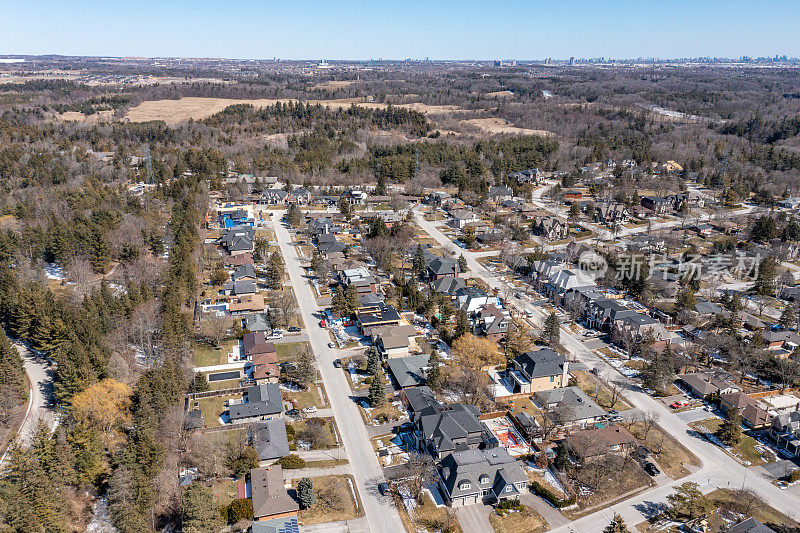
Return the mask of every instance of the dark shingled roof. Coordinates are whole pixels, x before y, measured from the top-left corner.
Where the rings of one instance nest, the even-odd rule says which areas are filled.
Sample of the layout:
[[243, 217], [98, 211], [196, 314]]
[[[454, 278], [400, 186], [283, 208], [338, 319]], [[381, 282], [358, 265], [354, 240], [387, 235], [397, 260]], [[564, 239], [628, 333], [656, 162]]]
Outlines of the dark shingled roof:
[[531, 379], [562, 374], [566, 360], [565, 356], [549, 348], [546, 348], [535, 351], [531, 351], [521, 354], [515, 358], [516, 362], [522, 367], [527, 376]]
[[266, 384], [253, 386], [246, 388], [247, 403], [230, 405], [229, 410], [229, 416], [232, 421], [238, 419], [279, 414], [283, 411], [283, 405], [280, 390], [277, 383], [270, 383]]

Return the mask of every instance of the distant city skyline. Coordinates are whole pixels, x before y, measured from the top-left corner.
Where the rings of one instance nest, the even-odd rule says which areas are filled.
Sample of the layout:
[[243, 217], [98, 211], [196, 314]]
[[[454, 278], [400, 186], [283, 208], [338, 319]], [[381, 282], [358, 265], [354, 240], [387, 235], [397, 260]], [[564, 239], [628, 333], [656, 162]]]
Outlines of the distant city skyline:
[[505, 59], [531, 60], [605, 57], [611, 59], [716, 57], [720, 58], [800, 56], [800, 2], [769, 0], [757, 3], [742, 0], [693, 2], [682, 0], [652, 2], [568, 0], [557, 2], [523, 1], [488, 2], [464, 1], [423, 2], [415, 0], [406, 2], [238, 1], [224, 2], [174, 0], [165, 2], [112, 0], [101, 3], [77, 0], [71, 2], [6, 0], [0, 4], [0, 55], [57, 55], [263, 59], [334, 59], [351, 60], [381, 59], [482, 60]]

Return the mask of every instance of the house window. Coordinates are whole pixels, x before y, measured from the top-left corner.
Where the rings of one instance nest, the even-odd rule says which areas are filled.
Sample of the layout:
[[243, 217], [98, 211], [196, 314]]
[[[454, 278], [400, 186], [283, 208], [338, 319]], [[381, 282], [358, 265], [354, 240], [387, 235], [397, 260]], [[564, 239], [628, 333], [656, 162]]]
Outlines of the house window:
[[513, 486], [511, 485], [510, 485], [505, 488], [505, 492], [511, 492], [513, 490]]
[[471, 484], [469, 482], [465, 481], [459, 485], [460, 490], [461, 489], [467, 489], [471, 488]]
[[555, 376], [551, 375], [550, 377], [550, 381], [551, 383], [555, 381]]

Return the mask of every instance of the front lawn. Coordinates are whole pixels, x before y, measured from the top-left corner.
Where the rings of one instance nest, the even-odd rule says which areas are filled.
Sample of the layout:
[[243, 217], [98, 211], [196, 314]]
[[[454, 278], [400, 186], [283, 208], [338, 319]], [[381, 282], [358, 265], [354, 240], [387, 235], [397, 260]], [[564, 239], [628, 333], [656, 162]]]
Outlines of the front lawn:
[[524, 510], [519, 512], [508, 512], [502, 517], [493, 512], [489, 516], [489, 520], [496, 533], [539, 533], [548, 531], [549, 527], [544, 518], [536, 511], [528, 506], [524, 506]]
[[570, 373], [576, 381], [576, 385], [588, 395], [596, 401], [598, 405], [607, 410], [613, 409], [620, 410], [625, 410], [631, 407], [629, 403], [623, 398], [621, 393], [618, 393], [614, 402], [612, 403], [613, 396], [610, 387], [602, 380], [586, 371], [574, 371]]
[[691, 473], [684, 465], [701, 466], [701, 461], [673, 437], [656, 424], [649, 431], [645, 440], [644, 424], [637, 422], [627, 427], [632, 435], [641, 441], [654, 454], [659, 465], [667, 476], [674, 480], [679, 479]]
[[[364, 515], [360, 504], [355, 498], [355, 486], [352, 476], [346, 475], [337, 475], [311, 478], [317, 502], [308, 509], [300, 510], [299, 517], [300, 523], [305, 526], [316, 524], [350, 520]], [[296, 490], [298, 480], [293, 480], [292, 485]]]
[[448, 531], [451, 533], [462, 533], [461, 527], [453, 510], [446, 507], [437, 507], [426, 492], [423, 497], [423, 503], [412, 510], [411, 516], [406, 510], [401, 498], [395, 489], [392, 494], [406, 531]]
[[320, 397], [319, 388], [323, 387], [322, 383], [311, 383], [306, 390], [296, 391], [283, 391], [283, 393], [287, 395], [289, 400], [293, 403], [295, 408], [300, 409], [312, 406], [316, 406], [318, 408], [323, 408], [328, 406], [327, 402]]
[[[767, 462], [762, 458], [761, 453], [756, 447], [759, 443], [753, 438], [743, 433], [739, 444], [725, 449], [729, 454], [739, 461], [748, 466], [756, 466], [764, 464]], [[714, 434], [721, 425], [723, 420], [719, 418], [710, 418], [712, 419], [703, 420], [689, 424], [693, 428], [704, 433], [710, 433]]]
[[279, 363], [287, 361], [297, 361], [306, 346], [309, 346], [309, 342], [301, 341], [297, 342], [278, 343], [274, 344]]
[[327, 449], [339, 446], [335, 425], [334, 418], [324, 418], [316, 417], [308, 419], [286, 422], [287, 432], [287, 437], [293, 450], [297, 445], [297, 441], [312, 438], [308, 435], [303, 435], [310, 426], [318, 425], [322, 429], [313, 435], [314, 441], [309, 441], [312, 449]]

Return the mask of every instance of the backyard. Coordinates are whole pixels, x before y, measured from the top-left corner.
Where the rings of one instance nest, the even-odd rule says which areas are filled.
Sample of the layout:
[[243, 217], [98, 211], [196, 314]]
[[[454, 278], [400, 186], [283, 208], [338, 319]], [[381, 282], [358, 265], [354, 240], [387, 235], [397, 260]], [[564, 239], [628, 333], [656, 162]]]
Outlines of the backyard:
[[[317, 502], [308, 509], [301, 510], [299, 514], [299, 522], [305, 526], [316, 524], [349, 520], [356, 518], [363, 515], [361, 507], [355, 498], [354, 482], [352, 476], [346, 475], [337, 475], [311, 478]], [[299, 480], [294, 480], [291, 484], [295, 490]]]
[[217, 427], [222, 425], [219, 420], [219, 417], [228, 410], [225, 404], [226, 400], [231, 399], [241, 399], [241, 394], [237, 395], [234, 395], [206, 398], [196, 400], [198, 407], [202, 413], [206, 427]]

